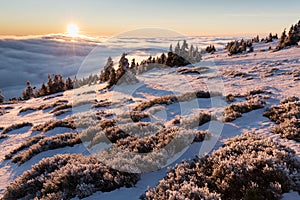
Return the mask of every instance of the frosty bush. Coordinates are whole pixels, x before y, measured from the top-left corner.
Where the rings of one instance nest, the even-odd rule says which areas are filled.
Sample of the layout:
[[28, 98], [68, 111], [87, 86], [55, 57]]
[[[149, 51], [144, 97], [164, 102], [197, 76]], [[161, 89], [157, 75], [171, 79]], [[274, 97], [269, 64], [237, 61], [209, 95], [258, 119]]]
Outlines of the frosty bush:
[[5, 155], [5, 159], [9, 159], [11, 158], [17, 153], [35, 144], [39, 141], [45, 137], [42, 135], [37, 135], [32, 137], [31, 137], [24, 142], [18, 147], [12, 150], [9, 154]]
[[281, 137], [294, 140], [300, 142], [300, 102], [298, 97], [292, 96], [293, 97], [289, 97], [282, 100], [279, 105], [276, 105], [269, 108], [264, 112], [264, 115], [274, 122], [279, 125], [273, 128], [272, 131], [273, 133], [282, 135], [281, 136]]
[[65, 133], [63, 134], [59, 134], [54, 136], [48, 137], [41, 139], [35, 144], [34, 144], [27, 149], [20, 153], [12, 157], [12, 162], [17, 163], [20, 165], [32, 158], [34, 156], [42, 152], [49, 150], [51, 150], [68, 146], [73, 146], [76, 144], [82, 143], [78, 135], [73, 133]]
[[[170, 159], [177, 155], [181, 152], [193, 142], [195, 135], [191, 130], [181, 129], [177, 130], [171, 130], [167, 136], [162, 135], [158, 136], [158, 135], [152, 137], [134, 140], [129, 137], [118, 144], [114, 144], [108, 149], [98, 152], [97, 157], [100, 161], [113, 168], [123, 171], [134, 173], [138, 173], [154, 171], [160, 169], [169, 163]], [[169, 142], [167, 145], [163, 140], [163, 138], [167, 139]], [[164, 148], [156, 148], [159, 146]], [[173, 137], [172, 141], [169, 139]], [[145, 152], [143, 153], [137, 153], [139, 152]], [[149, 145], [146, 143], [149, 142]], [[152, 151], [150, 150], [155, 149]]]
[[132, 187], [139, 180], [140, 176], [137, 174], [132, 174], [111, 169], [100, 162], [93, 156], [62, 154], [49, 158], [45, 158], [35, 165], [29, 170], [25, 172], [19, 177], [9, 184], [3, 194], [2, 199], [6, 200], [17, 199], [34, 199], [32, 198], [41, 199], [70, 199], [77, 196], [77, 197], [82, 198], [91, 195], [93, 192], [98, 191], [106, 192], [114, 190], [121, 187]]
[[233, 104], [231, 104], [225, 108], [223, 112], [224, 116], [223, 121], [228, 122], [234, 121], [237, 117], [238, 118], [242, 116], [242, 113], [246, 113], [257, 109], [263, 108], [265, 104], [266, 103], [258, 98], [250, 98], [250, 99], [244, 102], [237, 103]]
[[34, 126], [32, 129], [34, 131], [41, 131], [45, 132], [53, 129], [57, 127], [64, 127], [73, 129], [77, 128], [75, 126], [74, 120], [70, 117], [71, 118], [65, 118], [61, 120], [51, 120], [42, 124]]
[[149, 188], [141, 198], [149, 200], [152, 199], [250, 199], [254, 198], [259, 199], [280, 199], [282, 193], [287, 192], [292, 189], [299, 191], [300, 165], [299, 161], [295, 157], [295, 153], [290, 149], [270, 140], [259, 137], [254, 134], [248, 133], [228, 140], [223, 147], [213, 152], [212, 154], [202, 158], [196, 158], [190, 161], [185, 161], [181, 164], [176, 165], [175, 168], [171, 168], [165, 178], [154, 188]]
[[26, 107], [20, 109], [19, 114], [30, 110], [33, 111], [41, 110], [45, 110], [52, 107], [56, 108], [57, 107], [65, 105], [65, 103], [69, 102], [66, 100], [59, 100], [55, 102], [54, 103], [44, 104], [38, 106]]
[[154, 105], [158, 105], [163, 104], [170, 105], [170, 104], [179, 102], [188, 101], [192, 100], [196, 98], [209, 98], [222, 95], [221, 93], [212, 91], [213, 92], [203, 91], [199, 91], [183, 93], [178, 95], [170, 95], [158, 97], [149, 101], [141, 103], [134, 108], [132, 109], [135, 111], [142, 111], [153, 106]]
[[23, 122], [21, 123], [13, 124], [5, 128], [2, 132], [2, 134], [5, 134], [11, 131], [22, 128], [28, 126], [32, 126], [34, 125], [30, 122]]

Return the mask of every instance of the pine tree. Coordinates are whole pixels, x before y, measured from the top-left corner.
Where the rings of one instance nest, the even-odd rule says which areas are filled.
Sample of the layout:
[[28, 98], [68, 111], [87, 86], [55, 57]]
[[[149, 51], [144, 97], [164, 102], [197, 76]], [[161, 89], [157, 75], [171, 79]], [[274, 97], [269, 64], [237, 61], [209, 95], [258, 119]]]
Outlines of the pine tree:
[[58, 75], [58, 91], [56, 92], [61, 92], [65, 91], [65, 85], [62, 75]]
[[108, 88], [109, 88], [117, 83], [116, 74], [116, 73], [114, 68], [111, 68], [110, 74], [108, 82]]
[[170, 44], [169, 51], [169, 52], [173, 52], [172, 44]]
[[2, 94], [2, 90], [0, 88], [0, 103], [3, 103], [5, 100], [5, 98]]
[[40, 90], [37, 91], [36, 96], [39, 97], [44, 96], [48, 94], [47, 88], [45, 84], [46, 83], [43, 83]]
[[52, 94], [55, 93], [55, 89], [53, 84], [55, 83], [53, 81], [50, 74], [48, 74], [48, 81], [47, 86], [48, 84], [47, 88], [47, 92], [48, 94]]
[[73, 82], [69, 76], [68, 77], [66, 80], [66, 85], [65, 83], [66, 87], [66, 90], [70, 90], [74, 88]]
[[30, 83], [28, 80], [26, 83], [26, 88], [23, 92], [23, 99], [26, 100], [31, 99], [29, 98], [35, 97], [34, 94], [33, 88], [32, 88]]
[[136, 67], [135, 60], [133, 57], [130, 68], [132, 69]]
[[161, 61], [160, 65], [161, 64], [165, 64], [166, 60], [166, 56], [163, 52], [163, 55], [162, 53], [160, 59]]
[[100, 82], [104, 82], [109, 80], [109, 79], [111, 68], [113, 68], [113, 61], [111, 57], [108, 57], [107, 63], [106, 64], [104, 68], [101, 72], [100, 77]]
[[179, 40], [175, 48], [175, 54], [179, 55], [180, 53], [180, 47]]

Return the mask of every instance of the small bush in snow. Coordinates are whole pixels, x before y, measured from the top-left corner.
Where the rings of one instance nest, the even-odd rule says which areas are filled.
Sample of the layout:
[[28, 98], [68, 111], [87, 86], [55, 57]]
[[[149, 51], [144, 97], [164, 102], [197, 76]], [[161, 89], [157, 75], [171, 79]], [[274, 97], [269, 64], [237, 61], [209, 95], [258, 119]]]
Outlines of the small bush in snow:
[[78, 135], [73, 133], [65, 133], [63, 134], [59, 134], [54, 136], [48, 137], [41, 139], [35, 144], [31, 146], [26, 150], [12, 157], [12, 162], [17, 163], [20, 165], [27, 161], [35, 155], [45, 151], [64, 147], [69, 146], [73, 146], [73, 145], [81, 143], [81, 141]]
[[45, 132], [53, 129], [57, 127], [64, 127], [73, 129], [77, 128], [75, 126], [74, 120], [71, 118], [65, 118], [61, 120], [51, 120], [42, 124], [34, 126], [32, 129], [34, 130], [32, 131], [41, 131]]
[[250, 99], [244, 102], [237, 103], [233, 104], [231, 104], [225, 108], [223, 112], [224, 116], [223, 120], [226, 122], [230, 122], [236, 120], [234, 119], [238, 118], [242, 116], [242, 113], [246, 113], [257, 109], [263, 108], [265, 104], [266, 103], [258, 98], [250, 98]]
[[33, 126], [33, 124], [29, 122], [21, 122], [23, 123], [13, 124], [9, 126], [4, 129], [3, 128], [2, 134], [5, 134], [11, 131], [22, 128], [28, 126]]
[[289, 97], [282, 100], [279, 105], [276, 105], [269, 108], [264, 112], [264, 115], [277, 124], [279, 125], [275, 127], [272, 130], [273, 133], [282, 135], [281, 136], [281, 137], [298, 141], [299, 143], [300, 139], [300, 102], [298, 97], [292, 96], [293, 97]]
[[9, 154], [5, 155], [5, 159], [9, 159], [11, 158], [17, 153], [35, 144], [39, 141], [45, 137], [42, 135], [37, 135], [32, 137], [31, 137], [24, 142], [18, 147], [12, 150]]
[[35, 165], [29, 170], [25, 172], [8, 185], [3, 194], [2, 200], [21, 199], [70, 199], [77, 196], [77, 197], [82, 198], [91, 195], [93, 192], [98, 191], [106, 192], [114, 190], [121, 187], [132, 187], [139, 180], [140, 176], [137, 174], [122, 172], [112, 169], [98, 161], [95, 157], [90, 156], [63, 154], [64, 155], [59, 155], [49, 158], [45, 158]]
[[280, 199], [282, 193], [287, 192], [292, 189], [299, 191], [300, 165], [299, 161], [295, 157], [295, 152], [290, 149], [270, 140], [259, 137], [254, 134], [248, 133], [228, 140], [223, 147], [213, 152], [212, 154], [202, 158], [196, 158], [190, 161], [185, 161], [181, 164], [176, 165], [175, 168], [171, 168], [165, 178], [154, 188], [149, 188], [141, 198], [149, 200], [152, 199], [254, 199]]

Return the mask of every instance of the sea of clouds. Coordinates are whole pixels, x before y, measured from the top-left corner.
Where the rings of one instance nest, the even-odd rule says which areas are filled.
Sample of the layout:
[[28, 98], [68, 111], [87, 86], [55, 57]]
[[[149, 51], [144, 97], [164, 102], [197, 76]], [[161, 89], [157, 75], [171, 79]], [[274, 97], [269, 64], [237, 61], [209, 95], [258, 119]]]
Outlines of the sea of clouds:
[[54, 73], [61, 74], [65, 77], [86, 76], [92, 73], [99, 73], [105, 64], [108, 57], [111, 56], [117, 64], [120, 55], [125, 52], [128, 53], [130, 59], [134, 57], [138, 60], [144, 59], [151, 55], [156, 55], [162, 52], [167, 52], [170, 44], [176, 45], [177, 41], [181, 41], [186, 38], [189, 43], [202, 48], [210, 44], [214, 44], [218, 48], [223, 48], [226, 43], [234, 38], [198, 37], [134, 37], [123, 36], [113, 37], [87, 37], [71, 38], [65, 35], [53, 35], [28, 37], [6, 37], [0, 38], [0, 87], [5, 98], [20, 97], [27, 81], [30, 81], [33, 86], [39, 87], [43, 82], [47, 82], [47, 76]]

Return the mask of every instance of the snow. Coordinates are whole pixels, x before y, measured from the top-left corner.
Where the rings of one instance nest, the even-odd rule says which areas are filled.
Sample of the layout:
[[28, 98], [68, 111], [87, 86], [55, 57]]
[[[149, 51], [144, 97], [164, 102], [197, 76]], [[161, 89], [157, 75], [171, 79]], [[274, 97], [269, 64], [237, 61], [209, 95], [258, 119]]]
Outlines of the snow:
[[[240, 55], [228, 56], [226, 51], [221, 49], [222, 45], [232, 38], [194, 38], [190, 41], [196, 41], [200, 44], [208, 44], [212, 42], [217, 42], [218, 51], [214, 54], [205, 55], [202, 62], [195, 64], [195, 66], [206, 66], [210, 69], [198, 75], [185, 74], [181, 75], [176, 72], [177, 68], [155, 69], [137, 76], [140, 82], [130, 86], [120, 85], [105, 93], [101, 92], [105, 85], [101, 84], [83, 87], [72, 91], [67, 91], [61, 96], [48, 99], [38, 98], [10, 105], [13, 109], [7, 109], [7, 113], [0, 117], [0, 127], [6, 128], [10, 125], [25, 122], [31, 122], [35, 126], [52, 120], [65, 118], [74, 114], [91, 110], [89, 104], [79, 106], [60, 116], [55, 116], [49, 113], [53, 109], [39, 110], [29, 110], [22, 113], [18, 112], [23, 108], [30, 107], [34, 108], [46, 104], [52, 104], [59, 100], [67, 100], [72, 103], [82, 100], [107, 100], [113, 102], [113, 106], [96, 110], [108, 110], [114, 113], [128, 111], [140, 103], [163, 95], [180, 94], [189, 91], [201, 90], [220, 91], [225, 96], [229, 94], [244, 94], [253, 89], [262, 88], [270, 92], [270, 99], [264, 99], [267, 107], [276, 104], [282, 99], [289, 96], [300, 96], [300, 81], [295, 81], [291, 75], [283, 75], [282, 72], [289, 72], [300, 69], [300, 48], [294, 47], [275, 52], [268, 51], [269, 46], [275, 47], [276, 42], [266, 44], [264, 43], [254, 44], [254, 52]], [[199, 127], [199, 129], [208, 129], [212, 132], [212, 136], [202, 142], [192, 144], [169, 166], [173, 166], [185, 159], [190, 159], [197, 155], [201, 156], [221, 147], [226, 139], [248, 132], [254, 132], [264, 137], [269, 138], [293, 149], [300, 160], [300, 144], [296, 141], [284, 139], [277, 135], [272, 134], [270, 130], [275, 124], [263, 116], [264, 108], [245, 113], [231, 123], [223, 123], [219, 121], [212, 121]], [[160, 105], [154, 108], [160, 110], [150, 117], [150, 121], [161, 121], [165, 122], [178, 115], [189, 115], [197, 111], [218, 111], [228, 104], [218, 96], [210, 99], [198, 99], [194, 101], [177, 103], [169, 105]], [[86, 144], [79, 144], [72, 147], [68, 147], [42, 152], [20, 166], [5, 160], [0, 161], [0, 192], [4, 190], [8, 183], [35, 164], [43, 158], [62, 153], [80, 153], [86, 155], [90, 153], [86, 148]], [[167, 166], [157, 171], [143, 173], [139, 182], [133, 188], [122, 188], [109, 192], [97, 192], [85, 199], [138, 199], [149, 186], [153, 187], [166, 175]], [[45, 133], [32, 131], [30, 126], [10, 131], [7, 138], [0, 140], [1, 159], [7, 154], [28, 138], [37, 134], [42, 134], [50, 136], [67, 132], [76, 132], [66, 128], [56, 128]], [[222, 79], [215, 78], [230, 70], [245, 72], [250, 79], [239, 77], [222, 76]], [[300, 199], [298, 192], [291, 192], [283, 195], [283, 199]], [[111, 146], [100, 142], [92, 151], [100, 151]], [[138, 52], [137, 58], [141, 59], [149, 56], [144, 51]], [[266, 76], [271, 68], [279, 69], [273, 72], [271, 76]], [[97, 92], [93, 94], [83, 94], [91, 90]], [[134, 58], [136, 51], [132, 51], [129, 56]], [[237, 98], [236, 102], [244, 101], [244, 98]], [[158, 41], [165, 45], [165, 41]]]

